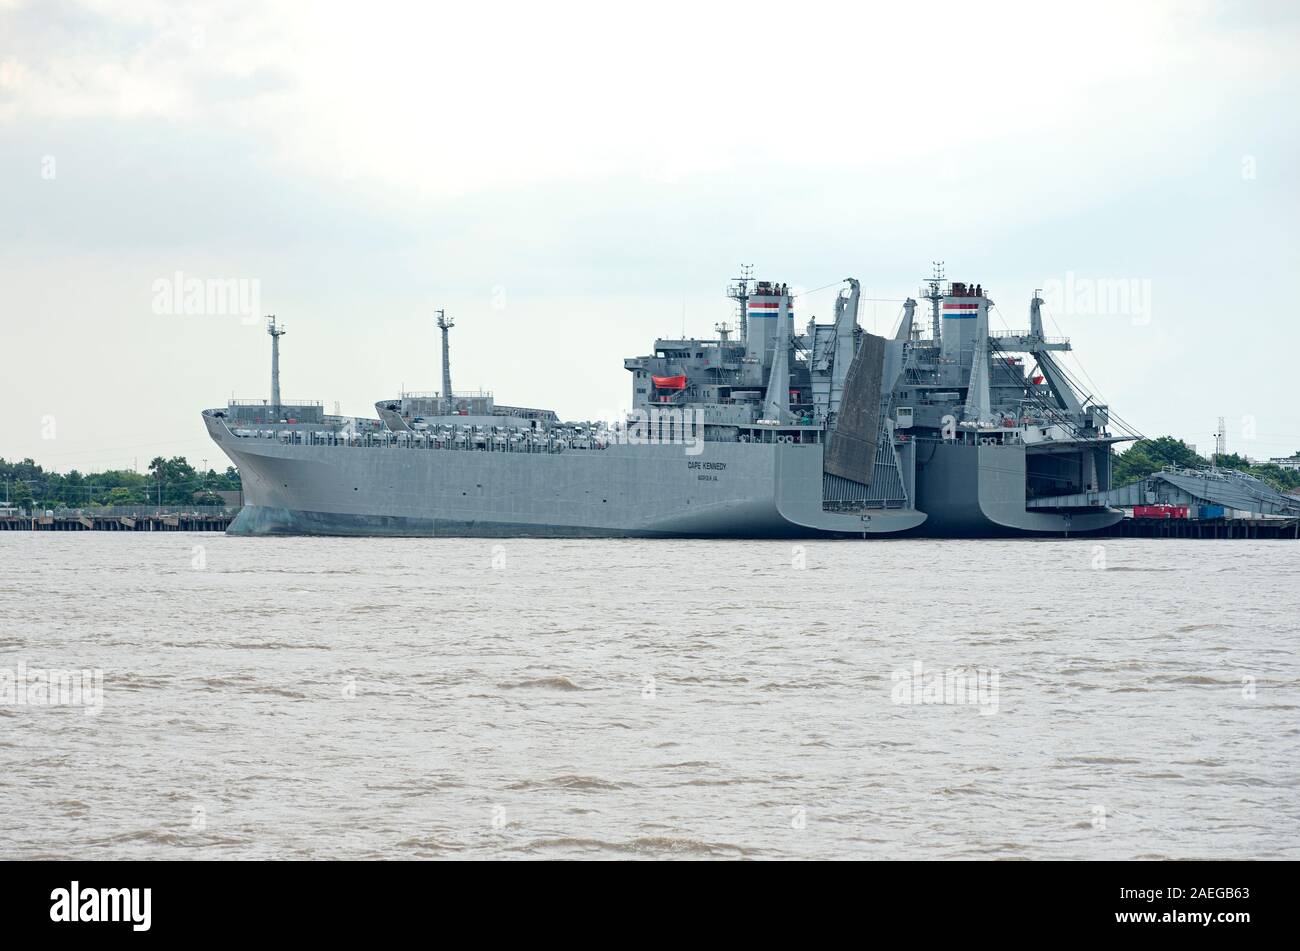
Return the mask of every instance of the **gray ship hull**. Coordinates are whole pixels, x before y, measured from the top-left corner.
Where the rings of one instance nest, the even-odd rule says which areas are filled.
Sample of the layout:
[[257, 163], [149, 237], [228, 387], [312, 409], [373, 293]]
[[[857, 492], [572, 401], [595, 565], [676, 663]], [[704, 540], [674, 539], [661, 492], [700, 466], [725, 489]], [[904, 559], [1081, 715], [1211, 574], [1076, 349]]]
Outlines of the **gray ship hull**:
[[211, 410], [203, 416], [212, 437], [242, 473], [246, 505], [229, 530], [234, 535], [366, 535], [496, 537], [857, 537], [905, 532], [924, 524], [925, 515], [911, 508], [876, 509], [850, 513], [824, 511], [822, 445], [705, 442], [700, 454], [691, 456], [681, 445], [614, 445], [604, 449], [569, 449], [562, 452], [498, 452], [389, 446], [307, 445], [270, 439], [236, 437]]
[[972, 445], [932, 442], [917, 450], [916, 506], [927, 514], [927, 521], [915, 531], [928, 536], [965, 537], [1061, 534], [1077, 534], [1100, 531], [1122, 520], [1124, 512], [1101, 505], [1061, 511], [1032, 511], [1026, 509], [1026, 449], [1018, 445]]

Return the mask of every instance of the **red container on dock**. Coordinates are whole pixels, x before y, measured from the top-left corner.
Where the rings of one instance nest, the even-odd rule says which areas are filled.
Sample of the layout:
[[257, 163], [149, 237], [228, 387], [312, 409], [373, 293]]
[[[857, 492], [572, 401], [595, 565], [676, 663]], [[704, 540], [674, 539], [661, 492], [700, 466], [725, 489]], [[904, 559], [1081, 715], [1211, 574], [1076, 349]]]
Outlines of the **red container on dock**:
[[1133, 518], [1176, 518], [1185, 519], [1189, 517], [1189, 506], [1160, 505], [1149, 505], [1133, 506]]

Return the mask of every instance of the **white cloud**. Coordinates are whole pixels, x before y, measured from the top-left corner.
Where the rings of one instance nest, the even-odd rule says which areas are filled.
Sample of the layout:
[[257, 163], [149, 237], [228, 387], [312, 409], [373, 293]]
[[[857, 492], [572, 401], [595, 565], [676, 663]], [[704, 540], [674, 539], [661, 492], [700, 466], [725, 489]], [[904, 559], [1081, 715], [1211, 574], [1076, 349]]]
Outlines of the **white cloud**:
[[1242, 29], [1214, 29], [1207, 4], [1194, 17], [1176, 3], [1092, 3], [1085, 15], [1037, 3], [984, 4], [662, 3], [630, 11], [603, 3], [393, 4], [77, 4], [55, 3], [11, 4], [0, 68], [4, 89], [0, 117], [156, 116], [242, 128], [291, 170], [340, 180], [385, 182], [430, 197], [528, 183], [630, 173], [671, 183], [691, 174], [774, 162], [800, 168], [849, 167], [888, 171], [900, 163], [949, 155], [960, 164], [990, 150], [1014, 155], [1017, 140], [1027, 151], [1035, 138], [1061, 136], [1084, 147], [1140, 134], [1144, 126], [1210, 108], [1240, 85], [1290, 70], [1287, 31], [1250, 32], [1251, 46], [1241, 45]]

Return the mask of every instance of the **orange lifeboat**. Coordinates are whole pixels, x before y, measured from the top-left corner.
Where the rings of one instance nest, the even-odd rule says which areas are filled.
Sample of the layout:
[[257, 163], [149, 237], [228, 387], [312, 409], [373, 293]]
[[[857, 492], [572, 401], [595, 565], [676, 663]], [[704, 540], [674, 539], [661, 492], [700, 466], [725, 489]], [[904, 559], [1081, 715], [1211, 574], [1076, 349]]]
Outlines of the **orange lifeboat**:
[[684, 375], [670, 376], [664, 377], [652, 375], [652, 380], [654, 387], [658, 389], [675, 390], [685, 390], [687, 383], [687, 377]]

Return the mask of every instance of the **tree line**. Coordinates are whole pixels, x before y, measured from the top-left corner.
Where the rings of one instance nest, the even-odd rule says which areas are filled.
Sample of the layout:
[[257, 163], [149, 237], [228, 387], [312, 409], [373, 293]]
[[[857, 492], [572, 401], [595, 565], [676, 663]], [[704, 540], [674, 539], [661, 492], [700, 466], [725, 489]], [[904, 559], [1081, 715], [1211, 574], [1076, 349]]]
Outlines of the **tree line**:
[[75, 469], [63, 473], [49, 472], [29, 458], [14, 462], [0, 458], [0, 488], [8, 505], [24, 509], [79, 508], [97, 506], [160, 504], [166, 506], [225, 504], [217, 492], [242, 490], [237, 468], [229, 465], [223, 473], [212, 469], [200, 473], [182, 456], [167, 458], [159, 456], [150, 461], [147, 473], [118, 469], [95, 473], [83, 473]]
[[[1187, 468], [1206, 468], [1210, 464], [1193, 449], [1180, 440], [1168, 435], [1152, 439], [1138, 440], [1125, 451], [1114, 456], [1112, 462], [1112, 486], [1120, 487], [1142, 479], [1168, 465], [1175, 465]], [[1217, 460], [1218, 467], [1242, 471], [1261, 479], [1283, 493], [1300, 488], [1300, 471], [1286, 469], [1273, 463], [1255, 463], [1236, 453], [1220, 455]]]

